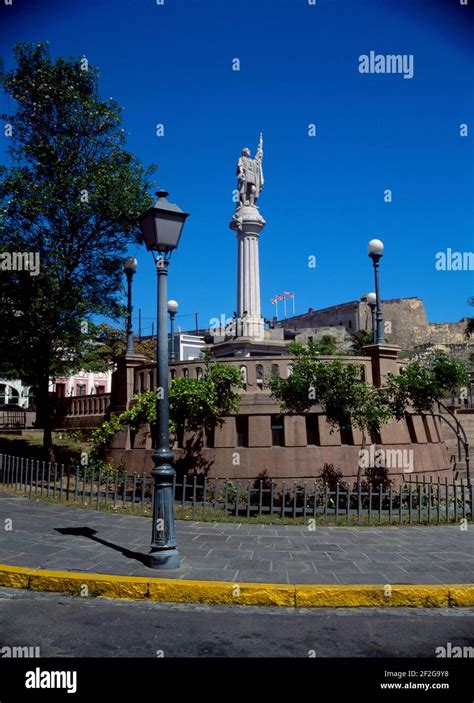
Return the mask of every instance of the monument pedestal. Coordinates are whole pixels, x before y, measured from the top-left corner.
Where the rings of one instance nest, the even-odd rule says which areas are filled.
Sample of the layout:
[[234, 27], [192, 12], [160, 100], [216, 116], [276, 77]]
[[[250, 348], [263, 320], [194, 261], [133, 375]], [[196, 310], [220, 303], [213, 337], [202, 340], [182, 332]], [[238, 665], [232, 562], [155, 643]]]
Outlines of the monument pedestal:
[[258, 341], [264, 340], [264, 321], [261, 315], [260, 302], [259, 260], [258, 241], [261, 232], [266, 223], [264, 219], [255, 205], [240, 205], [236, 211], [230, 224], [230, 228], [236, 232], [238, 245], [237, 298], [236, 336]]

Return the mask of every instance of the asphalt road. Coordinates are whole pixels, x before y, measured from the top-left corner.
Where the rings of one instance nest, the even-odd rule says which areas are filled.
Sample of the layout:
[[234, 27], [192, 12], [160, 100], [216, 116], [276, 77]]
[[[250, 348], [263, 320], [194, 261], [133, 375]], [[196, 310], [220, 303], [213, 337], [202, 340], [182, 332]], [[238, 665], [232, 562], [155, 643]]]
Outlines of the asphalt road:
[[39, 647], [42, 657], [156, 657], [307, 657], [311, 656], [322, 657], [435, 657], [435, 648], [451, 642], [452, 646], [474, 646], [474, 609], [420, 609], [392, 608], [296, 609], [165, 604], [76, 598], [55, 594], [46, 594], [10, 589], [0, 589], [0, 648], [18, 646]]

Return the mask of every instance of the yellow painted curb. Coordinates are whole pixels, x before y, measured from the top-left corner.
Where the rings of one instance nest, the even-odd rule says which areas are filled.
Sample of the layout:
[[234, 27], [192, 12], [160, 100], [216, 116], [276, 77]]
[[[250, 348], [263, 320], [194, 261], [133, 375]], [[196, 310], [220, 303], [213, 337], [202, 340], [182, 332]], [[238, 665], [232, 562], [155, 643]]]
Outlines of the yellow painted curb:
[[162, 602], [247, 605], [298, 607], [422, 607], [474, 606], [474, 584], [432, 585], [410, 585], [402, 584], [380, 585], [327, 585], [313, 584], [309, 585], [183, 580], [44, 570], [0, 564], [0, 587], [6, 587], [39, 591], [63, 593], [85, 597], [102, 597], [129, 600], [149, 600]]
[[474, 585], [468, 584], [463, 585], [452, 585], [449, 587], [450, 601], [450, 605], [454, 606], [463, 607], [468, 607], [474, 605]]
[[[437, 585], [404, 585], [400, 584], [386, 585], [339, 585], [296, 585], [296, 607], [378, 607], [382, 606], [429, 607], [446, 607], [450, 605], [449, 591], [451, 586]], [[474, 605], [474, 596], [471, 601]]]
[[188, 602], [214, 604], [295, 606], [295, 587], [291, 585], [271, 584], [235, 583], [215, 581], [153, 579], [149, 584], [149, 596], [151, 600], [174, 602]]
[[32, 572], [32, 570], [28, 568], [15, 566], [0, 565], [0, 586], [7, 587], [25, 589], [29, 589], [29, 577]]

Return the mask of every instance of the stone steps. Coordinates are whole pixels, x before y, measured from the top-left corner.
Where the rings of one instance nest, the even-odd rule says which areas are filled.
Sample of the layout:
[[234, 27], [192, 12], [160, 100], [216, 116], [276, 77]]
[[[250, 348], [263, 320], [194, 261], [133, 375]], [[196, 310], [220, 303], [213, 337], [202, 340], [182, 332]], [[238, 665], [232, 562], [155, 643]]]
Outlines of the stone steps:
[[[466, 464], [464, 460], [464, 449], [461, 445], [461, 460], [458, 459], [458, 441], [454, 432], [445, 422], [441, 421], [442, 432], [448, 455], [450, 459], [450, 463], [453, 468], [454, 474], [458, 479], [467, 479], [467, 473]], [[466, 433], [466, 437], [468, 442], [471, 456], [471, 450], [474, 446], [474, 415], [470, 414], [457, 414], [456, 417]]]

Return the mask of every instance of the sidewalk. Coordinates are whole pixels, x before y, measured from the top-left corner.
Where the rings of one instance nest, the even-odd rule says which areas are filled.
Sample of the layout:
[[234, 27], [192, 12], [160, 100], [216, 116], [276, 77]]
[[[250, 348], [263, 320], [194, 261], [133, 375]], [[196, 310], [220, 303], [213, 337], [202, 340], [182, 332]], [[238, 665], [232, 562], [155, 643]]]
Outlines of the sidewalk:
[[[0, 493], [0, 564], [43, 569], [169, 579], [286, 584], [465, 584], [474, 582], [474, 525], [463, 531], [459, 526], [419, 527], [317, 527], [313, 533], [304, 527], [186, 522], [177, 521], [178, 548], [182, 558], [180, 570], [154, 571], [144, 565], [149, 549], [151, 522], [148, 518], [116, 515], [31, 501]], [[12, 519], [12, 531], [3, 528], [7, 519]]]

